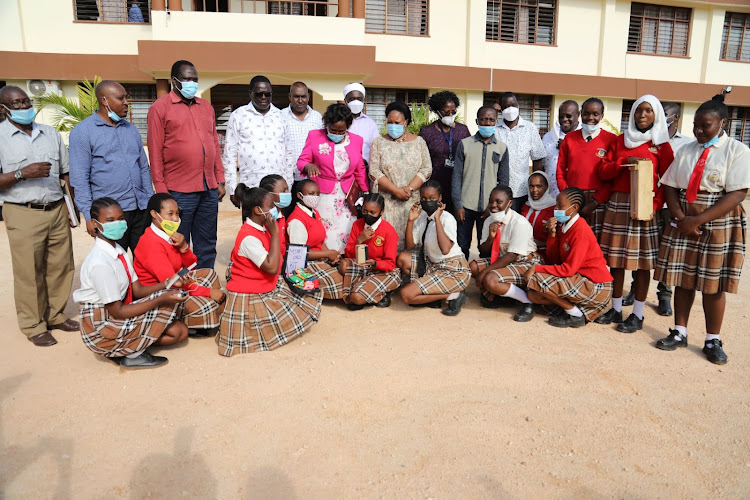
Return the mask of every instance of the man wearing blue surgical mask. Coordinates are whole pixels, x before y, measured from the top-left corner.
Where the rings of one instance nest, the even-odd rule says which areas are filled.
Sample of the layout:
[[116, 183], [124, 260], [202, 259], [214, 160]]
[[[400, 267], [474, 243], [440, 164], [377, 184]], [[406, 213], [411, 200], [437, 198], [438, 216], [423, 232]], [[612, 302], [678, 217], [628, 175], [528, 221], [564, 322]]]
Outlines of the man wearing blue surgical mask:
[[90, 208], [93, 200], [106, 197], [116, 200], [122, 208], [128, 228], [122, 239], [117, 242], [124, 249], [134, 251], [141, 236], [152, 220], [147, 210], [148, 201], [153, 194], [149, 164], [143, 146], [143, 139], [136, 127], [129, 122], [129, 105], [126, 89], [116, 81], [106, 80], [97, 85], [95, 93], [99, 106], [98, 110], [75, 127], [70, 133], [70, 179], [75, 191], [76, 204], [86, 219], [86, 229], [92, 237], [96, 237], [96, 222], [90, 219]]
[[0, 123], [0, 195], [12, 259], [15, 304], [18, 324], [21, 331], [35, 346], [50, 346], [57, 343], [50, 330], [78, 331], [79, 324], [65, 316], [64, 312], [72, 285], [74, 266], [69, 216], [60, 182], [68, 183], [68, 153], [59, 133], [50, 126], [34, 123], [36, 113], [27, 94], [17, 86], [6, 86], [0, 89], [0, 106], [4, 109], [7, 119]]
[[148, 135], [147, 139], [151, 173], [155, 191], [161, 193], [170, 193], [183, 211], [179, 232], [184, 235], [188, 243], [192, 242], [198, 268], [214, 268], [216, 254], [218, 204], [226, 193], [225, 186], [224, 168], [221, 158], [214, 110], [210, 103], [198, 97], [198, 72], [190, 61], [180, 60], [173, 64], [171, 72], [172, 91], [156, 100], [148, 112]]

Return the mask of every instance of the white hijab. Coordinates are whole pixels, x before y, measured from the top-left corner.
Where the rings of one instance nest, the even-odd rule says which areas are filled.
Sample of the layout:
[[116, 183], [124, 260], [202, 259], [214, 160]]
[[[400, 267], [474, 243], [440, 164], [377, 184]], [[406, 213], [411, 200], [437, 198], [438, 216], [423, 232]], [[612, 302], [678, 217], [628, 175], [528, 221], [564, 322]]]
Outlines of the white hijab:
[[[529, 182], [532, 176], [537, 175], [544, 177], [548, 185], [547, 189], [539, 200], [533, 200], [529, 194], [526, 204], [530, 206], [531, 210], [535, 211], [539, 211], [556, 205], [556, 199], [549, 194], [549, 186], [550, 184], [548, 175], [543, 171], [535, 171], [529, 175]], [[529, 214], [532, 212], [530, 210]]]
[[[634, 102], [629, 116], [628, 127], [624, 133], [624, 142], [626, 147], [630, 149], [636, 148], [650, 141], [655, 145], [659, 145], [669, 141], [669, 136], [668, 127], [666, 123], [666, 117], [662, 106], [659, 100], [653, 95], [644, 95]], [[639, 105], [644, 102], [650, 103], [655, 115], [653, 126], [645, 132], [641, 132], [637, 129], [635, 124], [634, 115]]]

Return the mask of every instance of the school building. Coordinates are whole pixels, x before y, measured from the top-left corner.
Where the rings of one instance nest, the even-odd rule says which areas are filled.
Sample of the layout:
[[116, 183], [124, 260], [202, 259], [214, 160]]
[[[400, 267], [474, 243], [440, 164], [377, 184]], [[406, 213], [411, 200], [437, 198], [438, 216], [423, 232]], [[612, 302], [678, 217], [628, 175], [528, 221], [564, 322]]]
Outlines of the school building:
[[[98, 76], [123, 82], [131, 97], [130, 119], [146, 137], [146, 114], [153, 100], [168, 91], [170, 66], [177, 59], [191, 60], [200, 72], [199, 95], [214, 104], [220, 133], [233, 109], [248, 102], [249, 79], [258, 73], [268, 76], [274, 85], [274, 104], [287, 106], [288, 84], [301, 79], [312, 90], [312, 106], [321, 112], [329, 103], [342, 99], [343, 86], [357, 80], [367, 87], [366, 113], [382, 123], [385, 104], [396, 99], [422, 104], [433, 91], [451, 88], [461, 97], [461, 118], [475, 131], [475, 111], [484, 103], [494, 102], [503, 90], [518, 93], [523, 116], [534, 121], [543, 132], [549, 129], [561, 101], [597, 96], [605, 100], [607, 122], [617, 129], [626, 121], [633, 100], [646, 92], [682, 105], [681, 131], [691, 136], [693, 115], [698, 105], [731, 84], [729, 134], [750, 145], [750, 0], [655, 0], [641, 3], [627, 0], [332, 0], [281, 1], [259, 0], [6, 0], [0, 4], [0, 84], [16, 84], [31, 94], [49, 91], [75, 97], [77, 82]], [[39, 119], [49, 120], [45, 111]]]

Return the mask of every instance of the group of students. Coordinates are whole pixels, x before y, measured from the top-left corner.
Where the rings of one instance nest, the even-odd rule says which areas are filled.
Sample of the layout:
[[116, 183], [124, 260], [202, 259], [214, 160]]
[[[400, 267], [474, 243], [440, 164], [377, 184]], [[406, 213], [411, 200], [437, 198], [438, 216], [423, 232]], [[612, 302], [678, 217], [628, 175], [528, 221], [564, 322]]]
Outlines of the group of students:
[[[73, 296], [81, 305], [81, 330], [88, 348], [129, 368], [162, 365], [167, 359], [148, 354], [148, 346], [173, 344], [192, 336], [214, 335], [221, 355], [270, 350], [297, 338], [320, 319], [322, 299], [343, 300], [351, 311], [369, 306], [390, 307], [392, 293], [400, 288], [400, 299], [409, 306], [439, 308], [448, 316], [457, 316], [468, 299], [466, 291], [472, 276], [481, 292], [481, 306], [492, 308], [521, 303], [514, 321], [530, 321], [539, 311], [549, 315], [548, 323], [557, 327], [580, 327], [591, 321], [616, 324], [619, 331], [631, 333], [641, 328], [651, 269], [657, 269], [653, 278], [675, 287], [675, 326], [655, 346], [668, 351], [687, 344], [687, 321], [696, 290], [703, 293], [707, 335], [703, 350], [710, 362], [721, 364], [727, 362], [719, 336], [725, 305], [725, 292], [736, 293], [744, 256], [745, 217], [741, 204], [750, 185], [750, 151], [723, 131], [729, 114], [721, 95], [699, 106], [693, 127], [696, 141], [682, 148], [675, 159], [670, 147], [663, 108], [654, 96], [645, 96], [634, 102], [628, 129], [618, 137], [598, 127], [605, 108], [600, 100], [591, 97], [582, 105], [583, 128], [566, 135], [560, 146], [557, 181], [561, 191], [555, 200], [549, 194], [549, 178], [542, 170], [529, 175], [529, 199], [520, 214], [512, 209], [513, 192], [506, 184], [491, 190], [479, 241], [480, 258], [469, 263], [458, 242], [456, 218], [445, 210], [441, 185], [431, 178], [420, 186], [420, 201], [411, 207], [400, 254], [398, 233], [384, 217], [385, 200], [379, 193], [363, 193], [360, 216], [353, 225], [343, 254], [326, 246], [326, 229], [317, 210], [321, 189], [313, 179], [295, 182], [292, 191], [281, 175], [267, 175], [257, 187], [237, 186], [243, 221], [231, 254], [225, 294], [213, 269], [174, 274], [197, 261], [176, 228], [180, 221], [178, 204], [167, 194], [155, 194], [148, 206], [153, 222], [136, 249], [134, 263], [116, 243], [127, 225], [116, 201], [106, 198], [94, 201], [90, 214], [97, 226], [97, 239], [81, 270], [81, 287]], [[672, 216], [671, 223], [660, 229], [657, 219], [642, 221], [630, 217], [630, 163], [646, 158], [654, 163], [654, 210], [666, 203]], [[290, 244], [307, 246], [307, 265], [303, 271], [318, 280], [319, 292], [302, 293], [284, 280], [284, 257]], [[622, 319], [622, 296], [625, 270], [634, 271], [635, 301], [632, 314]], [[367, 260], [356, 260], [357, 245], [367, 245]]]

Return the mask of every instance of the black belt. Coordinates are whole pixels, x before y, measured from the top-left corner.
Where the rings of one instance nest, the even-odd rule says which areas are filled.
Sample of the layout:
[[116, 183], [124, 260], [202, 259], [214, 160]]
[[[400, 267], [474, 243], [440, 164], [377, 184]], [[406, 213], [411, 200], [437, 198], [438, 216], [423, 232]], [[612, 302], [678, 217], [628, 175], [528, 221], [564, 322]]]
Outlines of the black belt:
[[51, 210], [55, 208], [63, 202], [63, 198], [56, 201], [44, 204], [32, 203], [28, 203], [4, 202], [10, 204], [24, 207], [37, 210], [41, 210], [46, 211]]

